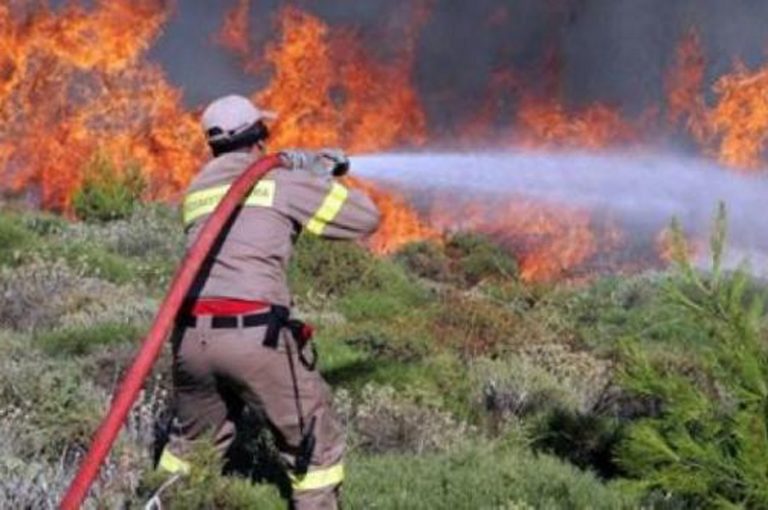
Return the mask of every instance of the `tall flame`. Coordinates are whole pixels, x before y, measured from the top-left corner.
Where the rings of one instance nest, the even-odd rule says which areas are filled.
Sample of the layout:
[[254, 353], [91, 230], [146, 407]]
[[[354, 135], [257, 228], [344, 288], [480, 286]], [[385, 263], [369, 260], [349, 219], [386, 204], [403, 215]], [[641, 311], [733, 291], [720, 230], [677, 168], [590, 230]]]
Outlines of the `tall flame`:
[[768, 65], [752, 72], [742, 65], [737, 65], [735, 72], [720, 78], [717, 82], [714, 89], [718, 99], [710, 114], [711, 126], [717, 141], [717, 153], [720, 161], [727, 165], [748, 170], [754, 170], [765, 168], [765, 150], [768, 139]]
[[8, 6], [0, 6], [0, 59], [0, 150], [2, 179], [17, 190], [34, 184], [39, 187], [43, 205], [57, 209], [66, 209], [89, 161], [97, 151], [104, 151], [119, 163], [137, 161], [152, 184], [150, 195], [157, 198], [168, 197], [189, 179], [199, 158], [202, 141], [192, 115], [181, 106], [181, 93], [167, 82], [159, 67], [148, 64], [143, 58], [170, 12], [166, 2], [155, 0], [100, 0], [90, 11], [69, 3], [58, 15], [46, 10], [12, 13]]
[[250, 0], [238, 0], [233, 8], [226, 13], [222, 26], [216, 35], [215, 39], [219, 44], [241, 56], [247, 57], [251, 50], [249, 14], [251, 4]]
[[[53, 11], [45, 2], [0, 3], [0, 177], [6, 190], [38, 190], [43, 206], [66, 212], [94, 154], [108, 155], [120, 172], [129, 162], [137, 162], [150, 184], [147, 198], [168, 199], [184, 188], [207, 155], [197, 119], [199, 112], [183, 107], [181, 91], [170, 84], [161, 68], [148, 60], [147, 53], [172, 13], [172, 0], [93, 0], [88, 8], [72, 1]], [[236, 54], [249, 74], [269, 79], [265, 87], [250, 94], [256, 102], [281, 114], [273, 129], [272, 148], [337, 146], [358, 153], [420, 147], [435, 139], [413, 79], [418, 37], [432, 11], [434, 0], [408, 3], [408, 11], [385, 29], [397, 32], [394, 46], [371, 48], [361, 33], [347, 27], [330, 26], [318, 17], [292, 6], [279, 9], [275, 22], [277, 38], [261, 52], [254, 48], [250, 25], [251, 0], [235, 0], [214, 40]], [[397, 193], [385, 192], [357, 179], [350, 182], [371, 192], [384, 213], [384, 226], [370, 244], [375, 251], [391, 252], [407, 241], [440, 238], [439, 232], [463, 225], [494, 234], [516, 254], [526, 279], [551, 279], [570, 274], [607, 249], [613, 249], [623, 243], [621, 232], [600, 230], [588, 211], [532, 202], [518, 197], [498, 206], [437, 204], [425, 223]], [[548, 54], [534, 85], [522, 70], [501, 66], [490, 75], [485, 99], [458, 134], [460, 145], [518, 146], [549, 149], [573, 148], [594, 150], [643, 142], [644, 122], [626, 118], [617, 108], [598, 102], [581, 107], [568, 105], [562, 96], [562, 59], [556, 47]], [[765, 148], [768, 129], [768, 66], [751, 71], [741, 64], [706, 90], [706, 60], [698, 33], [692, 29], [683, 36], [665, 80], [667, 116], [654, 118], [655, 127], [684, 128], [705, 152], [727, 165], [752, 171], [765, 168]], [[509, 9], [501, 8], [490, 13], [487, 23], [496, 30], [510, 17]]]

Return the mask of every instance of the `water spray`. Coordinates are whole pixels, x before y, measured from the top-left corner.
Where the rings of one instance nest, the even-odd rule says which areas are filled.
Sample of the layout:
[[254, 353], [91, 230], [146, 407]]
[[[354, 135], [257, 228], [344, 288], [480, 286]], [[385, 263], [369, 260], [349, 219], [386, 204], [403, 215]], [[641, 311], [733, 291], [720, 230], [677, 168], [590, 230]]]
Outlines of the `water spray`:
[[443, 226], [452, 222], [460, 228], [472, 229], [462, 214], [465, 205], [481, 210], [491, 221], [501, 206], [517, 200], [551, 206], [555, 212], [559, 206], [587, 211], [596, 219], [612, 218], [633, 243], [652, 243], [656, 234], [668, 226], [672, 218], [677, 218], [688, 233], [698, 238], [707, 238], [718, 202], [725, 202], [728, 209], [729, 248], [734, 264], [747, 257], [756, 265], [768, 260], [768, 239], [763, 234], [768, 228], [768, 216], [764, 215], [765, 199], [768, 194], [768, 180], [762, 177], [739, 174], [704, 159], [671, 154], [627, 152], [621, 153], [519, 151], [462, 153], [450, 152], [393, 153], [357, 156], [353, 160], [356, 174], [397, 190], [421, 213], [428, 216], [436, 206], [450, 205]]

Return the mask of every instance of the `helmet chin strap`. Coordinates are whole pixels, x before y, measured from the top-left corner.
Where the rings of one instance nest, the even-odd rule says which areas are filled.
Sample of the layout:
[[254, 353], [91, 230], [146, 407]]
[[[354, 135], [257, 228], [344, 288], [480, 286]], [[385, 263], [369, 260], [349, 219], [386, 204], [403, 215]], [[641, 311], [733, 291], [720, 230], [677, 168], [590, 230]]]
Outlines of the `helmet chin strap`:
[[234, 152], [240, 150], [250, 150], [255, 146], [262, 146], [269, 137], [269, 130], [263, 121], [257, 121], [252, 126], [241, 132], [224, 138], [209, 142], [209, 145], [215, 157], [225, 153]]

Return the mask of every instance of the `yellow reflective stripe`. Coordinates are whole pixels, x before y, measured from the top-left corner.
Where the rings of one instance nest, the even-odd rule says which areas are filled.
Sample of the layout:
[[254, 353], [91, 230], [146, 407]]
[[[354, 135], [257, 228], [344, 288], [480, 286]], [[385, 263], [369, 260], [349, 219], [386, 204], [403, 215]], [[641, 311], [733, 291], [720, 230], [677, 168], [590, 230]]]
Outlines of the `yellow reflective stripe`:
[[321, 235], [328, 223], [332, 221], [338, 214], [342, 208], [348, 195], [348, 189], [339, 183], [334, 182], [330, 191], [317, 211], [307, 224], [306, 229], [310, 232], [316, 235]]
[[344, 478], [344, 471], [343, 464], [340, 463], [329, 468], [314, 470], [300, 476], [289, 474], [294, 491], [306, 491], [319, 489], [340, 484]]
[[[230, 185], [228, 184], [198, 191], [191, 193], [185, 197], [183, 205], [183, 221], [185, 226], [187, 226], [197, 219], [214, 211], [216, 207], [226, 194], [229, 189]], [[276, 183], [272, 180], [263, 180], [258, 182], [246, 199], [243, 205], [251, 207], [271, 207], [274, 202]]]
[[165, 447], [158, 463], [158, 467], [172, 474], [189, 474], [191, 467], [189, 463], [176, 456], [166, 449]]
[[269, 180], [265, 180], [257, 183], [245, 201], [245, 206], [256, 207], [272, 207], [274, 201], [276, 185], [275, 181]]
[[185, 197], [183, 205], [183, 221], [185, 225], [188, 225], [200, 217], [212, 212], [229, 189], [230, 185], [223, 185], [198, 191], [191, 193]]

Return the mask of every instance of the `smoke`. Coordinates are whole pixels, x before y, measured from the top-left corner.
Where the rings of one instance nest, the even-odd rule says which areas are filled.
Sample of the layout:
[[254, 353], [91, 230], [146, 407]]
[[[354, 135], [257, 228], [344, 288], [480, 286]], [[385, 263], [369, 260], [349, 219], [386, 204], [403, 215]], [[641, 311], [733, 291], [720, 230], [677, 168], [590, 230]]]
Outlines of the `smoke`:
[[719, 201], [727, 205], [729, 228], [729, 247], [732, 263], [748, 257], [756, 266], [768, 263], [768, 216], [764, 214], [765, 198], [768, 194], [768, 180], [734, 174], [707, 161], [671, 155], [624, 153], [609, 154], [504, 152], [467, 154], [435, 153], [370, 155], [353, 158], [353, 167], [356, 174], [401, 191], [425, 214], [429, 216], [435, 200], [450, 204], [455, 224], [461, 226], [461, 212], [469, 206], [474, 210], [481, 208], [492, 218], [506, 205], [515, 200], [547, 204], [568, 214], [575, 209], [589, 211], [594, 217], [609, 218], [629, 237], [628, 241], [636, 246], [645, 243], [645, 251], [652, 252], [659, 233], [676, 217], [687, 233], [697, 240], [707, 239]]
[[[552, 0], [478, 0], [471, 2], [424, 2], [431, 6], [431, 16], [420, 34], [415, 61], [414, 77], [434, 129], [459, 123], [482, 103], [492, 70], [510, 69], [531, 88], [543, 86], [553, 65], [559, 66], [559, 89], [568, 105], [582, 105], [598, 100], [621, 107], [627, 113], [637, 113], [662, 102], [665, 70], [671, 65], [676, 44], [691, 26], [699, 30], [708, 60], [708, 83], [730, 70], [736, 57], [753, 66], [763, 60], [768, 39], [768, 3], [751, 0]], [[250, 91], [262, 83], [266, 77], [245, 74], [238, 59], [211, 41], [226, 12], [233, 2], [181, 2], [152, 54], [164, 65], [173, 81], [185, 89], [188, 104], [195, 107], [231, 90]], [[382, 52], [402, 44], [401, 30], [410, 22], [414, 0], [369, 0], [365, 2], [330, 0], [322, 2], [297, 1], [293, 3], [314, 13], [332, 25], [353, 28], [361, 34], [372, 52]], [[275, 36], [272, 20], [282, 3], [275, 0], [252, 0], [250, 16], [253, 51], [261, 52], [265, 44]]]

